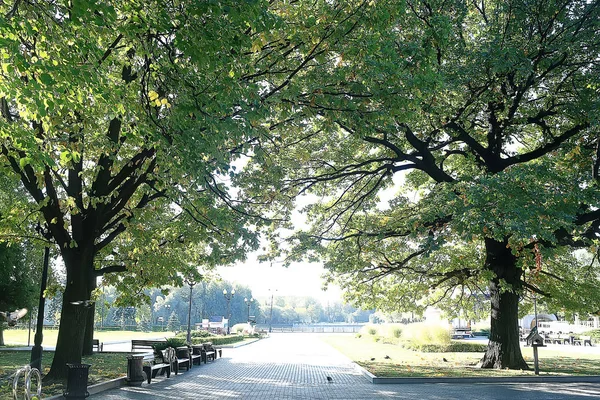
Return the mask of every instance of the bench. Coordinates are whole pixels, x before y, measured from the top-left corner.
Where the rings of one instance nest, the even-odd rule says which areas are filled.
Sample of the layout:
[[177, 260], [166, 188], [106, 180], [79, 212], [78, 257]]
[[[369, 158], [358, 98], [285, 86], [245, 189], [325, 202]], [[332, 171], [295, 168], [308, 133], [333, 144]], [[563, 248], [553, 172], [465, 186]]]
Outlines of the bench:
[[169, 351], [173, 349], [166, 349], [158, 352], [148, 353], [144, 354], [143, 365], [143, 370], [146, 375], [148, 384], [150, 384], [153, 377], [154, 379], [160, 370], [162, 375], [165, 371], [168, 379], [170, 377], [171, 369], [171, 363], [164, 360], [169, 360]]
[[208, 360], [214, 361], [216, 358], [216, 351], [209, 342], [204, 344], [193, 345], [192, 347], [194, 355], [198, 355], [196, 356], [201, 358], [199, 359], [206, 364]]
[[143, 351], [143, 352], [154, 351], [154, 346], [159, 344], [163, 344], [166, 342], [163, 340], [137, 340], [133, 339], [132, 341], [131, 339], [132, 344], [131, 349], [132, 352], [136, 352]]
[[585, 346], [588, 344], [592, 347], [591, 336], [580, 336], [580, 337], [573, 340], [573, 344], [576, 345], [581, 345]]
[[196, 364], [200, 365], [204, 359], [202, 345], [192, 345], [190, 356], [192, 359], [192, 365]]
[[100, 343], [98, 339], [93, 339], [92, 342], [92, 351], [96, 350], [98, 352], [102, 352], [103, 350], [103, 343]]
[[186, 345], [181, 347], [176, 347], [175, 352], [176, 356], [174, 361], [175, 369], [175, 374], [177, 375], [179, 371], [180, 365], [185, 366], [187, 372], [191, 368], [191, 364], [190, 353], [189, 349]]

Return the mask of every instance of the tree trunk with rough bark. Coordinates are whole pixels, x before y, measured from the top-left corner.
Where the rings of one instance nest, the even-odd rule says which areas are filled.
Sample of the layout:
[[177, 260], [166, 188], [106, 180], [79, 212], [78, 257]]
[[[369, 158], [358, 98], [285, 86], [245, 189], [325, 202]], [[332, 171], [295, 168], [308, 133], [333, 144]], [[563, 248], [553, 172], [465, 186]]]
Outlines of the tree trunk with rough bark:
[[[92, 355], [93, 353], [94, 322], [95, 314], [95, 303], [91, 303], [88, 312], [86, 322], [86, 327], [83, 346], [83, 355]], [[90, 294], [96, 289], [96, 275], [92, 273], [89, 280], [89, 286], [88, 290]]]
[[67, 274], [67, 280], [63, 300], [58, 337], [54, 358], [49, 372], [43, 380], [47, 381], [67, 379], [67, 363], [81, 363], [84, 341], [87, 325], [87, 316], [91, 308], [83, 302], [90, 299], [89, 284], [89, 275], [93, 273], [93, 258], [89, 249], [70, 249], [62, 252]]
[[[522, 270], [516, 266], [516, 258], [512, 253], [507, 240], [501, 241], [485, 239], [486, 253], [485, 267], [495, 273], [495, 277], [490, 281], [491, 315], [491, 326], [488, 347], [485, 354], [478, 364], [482, 368], [490, 368], [529, 369], [520, 351], [518, 324], [518, 311], [519, 291], [521, 287], [520, 279], [522, 275]], [[506, 290], [506, 285], [510, 285], [511, 290]]]

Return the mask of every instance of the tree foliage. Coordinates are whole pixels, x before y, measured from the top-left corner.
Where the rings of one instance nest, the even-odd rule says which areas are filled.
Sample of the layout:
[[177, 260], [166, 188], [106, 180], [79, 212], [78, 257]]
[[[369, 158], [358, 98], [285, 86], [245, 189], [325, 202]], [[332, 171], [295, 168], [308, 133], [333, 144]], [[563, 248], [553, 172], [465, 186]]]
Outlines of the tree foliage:
[[[597, 251], [600, 218], [598, 114], [600, 83], [599, 3], [594, 1], [405, 1], [369, 2], [359, 23], [302, 82], [291, 108], [280, 112], [282, 126], [242, 178], [247, 195], [274, 199], [273, 214], [288, 219], [301, 197], [310, 229], [292, 234], [284, 230], [273, 230], [275, 244], [283, 239], [289, 243], [276, 249], [273, 256], [283, 254], [289, 259], [324, 259], [332, 280], [341, 284], [350, 298], [367, 306], [391, 310], [398, 307], [420, 310], [431, 304], [456, 312], [487, 300], [493, 305], [490, 344], [481, 365], [488, 367], [526, 368], [518, 346], [517, 320], [519, 295], [530, 290], [583, 312], [598, 312], [599, 299], [589, 288], [599, 283], [597, 268], [586, 269], [570, 262], [571, 248], [586, 247]], [[582, 288], [574, 298], [573, 287]]]
[[91, 351], [93, 315], [72, 305], [90, 298], [101, 274], [133, 303], [143, 295], [142, 287], [181, 281], [181, 276], [193, 275], [198, 264], [207, 266], [231, 262], [256, 245], [255, 235], [246, 223], [245, 205], [235, 201], [226, 183], [232, 160], [247, 152], [257, 136], [269, 132], [261, 121], [271, 104], [282, 103], [289, 83], [322, 54], [327, 39], [343, 34], [336, 24], [314, 18], [324, 9], [331, 9], [332, 22], [340, 18], [342, 6], [320, 1], [304, 6], [294, 2], [238, 1], [207, 2], [189, 1], [61, 1], [24, 2], [17, 1], [0, 4], [0, 123], [2, 172], [17, 178], [33, 199], [16, 217], [46, 224], [66, 266], [66, 283], [57, 351], [50, 377], [65, 377], [64, 362], [78, 362], [83, 331], [87, 348]]

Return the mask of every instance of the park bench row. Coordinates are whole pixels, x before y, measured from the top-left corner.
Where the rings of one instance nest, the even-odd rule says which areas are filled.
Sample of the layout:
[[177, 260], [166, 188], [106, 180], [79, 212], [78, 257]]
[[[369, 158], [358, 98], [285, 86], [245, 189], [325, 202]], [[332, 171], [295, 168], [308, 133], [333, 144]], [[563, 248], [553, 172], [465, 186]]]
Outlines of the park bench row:
[[143, 362], [143, 369], [146, 374], [148, 384], [160, 372], [161, 374], [166, 373], [168, 379], [172, 370], [177, 375], [181, 368], [191, 369], [193, 365], [200, 365], [202, 361], [206, 364], [209, 360], [214, 361], [217, 356], [217, 350], [222, 357], [222, 350], [214, 348], [211, 343], [207, 343], [189, 346], [183, 346], [175, 348], [169, 347], [163, 350], [156, 350], [156, 348], [164, 346], [165, 341], [149, 340], [132, 340], [132, 353], [145, 352]]
[[[593, 346], [591, 336], [580, 335], [578, 336], [571, 334], [561, 334], [543, 333], [542, 335], [545, 344], [560, 344], [580, 345], [587, 346], [585, 345]], [[524, 340], [524, 337], [521, 339]]]

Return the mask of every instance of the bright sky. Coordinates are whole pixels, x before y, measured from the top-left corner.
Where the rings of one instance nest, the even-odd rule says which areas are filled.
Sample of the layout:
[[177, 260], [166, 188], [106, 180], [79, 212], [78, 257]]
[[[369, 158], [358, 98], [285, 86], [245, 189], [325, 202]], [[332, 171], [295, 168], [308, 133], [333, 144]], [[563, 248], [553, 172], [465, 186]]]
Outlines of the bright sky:
[[323, 280], [321, 276], [324, 272], [323, 265], [315, 263], [296, 263], [287, 268], [280, 264], [260, 263], [256, 258], [258, 253], [251, 253], [246, 262], [227, 267], [219, 267], [218, 272], [223, 279], [243, 285], [248, 286], [255, 297], [269, 297], [271, 293], [268, 289], [277, 290], [276, 295], [283, 296], [312, 296], [324, 303], [328, 301], [341, 301], [341, 291], [339, 287], [330, 285], [327, 291], [322, 291]]
[[[218, 267], [217, 272], [225, 280], [247, 286], [251, 289], [254, 296], [259, 297], [269, 297], [274, 289], [279, 296], [311, 296], [321, 300], [324, 305], [329, 301], [342, 301], [342, 290], [337, 285], [329, 285], [326, 292], [322, 288], [324, 280], [320, 277], [325, 273], [322, 264], [314, 263], [295, 263], [286, 268], [277, 263], [260, 263], [257, 259], [258, 253], [250, 253], [246, 262], [226, 267]], [[389, 207], [388, 202], [396, 196], [400, 185], [404, 182], [405, 172], [394, 174], [393, 185], [389, 188], [379, 192], [380, 201], [379, 208], [384, 209]], [[312, 202], [317, 201], [317, 197], [313, 195], [306, 195], [296, 199], [297, 209], [292, 216], [292, 220], [296, 229], [307, 228], [304, 215], [297, 210]], [[245, 160], [239, 160], [236, 166], [240, 170], [245, 164]]]

